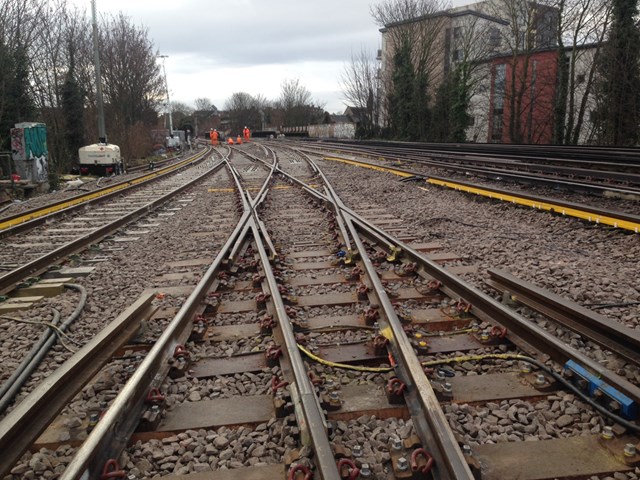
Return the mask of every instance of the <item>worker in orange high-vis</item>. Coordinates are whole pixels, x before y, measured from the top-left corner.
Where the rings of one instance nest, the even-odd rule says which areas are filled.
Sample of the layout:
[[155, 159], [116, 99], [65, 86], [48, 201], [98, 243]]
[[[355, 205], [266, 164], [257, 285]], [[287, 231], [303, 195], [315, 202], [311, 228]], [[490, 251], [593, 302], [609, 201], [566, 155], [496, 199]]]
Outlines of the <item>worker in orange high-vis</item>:
[[250, 131], [248, 127], [246, 125], [243, 130], [244, 141], [247, 142], [249, 141], [250, 137]]
[[217, 129], [212, 129], [210, 133], [211, 143], [211, 145], [218, 145], [218, 141], [219, 135], [217, 131]]

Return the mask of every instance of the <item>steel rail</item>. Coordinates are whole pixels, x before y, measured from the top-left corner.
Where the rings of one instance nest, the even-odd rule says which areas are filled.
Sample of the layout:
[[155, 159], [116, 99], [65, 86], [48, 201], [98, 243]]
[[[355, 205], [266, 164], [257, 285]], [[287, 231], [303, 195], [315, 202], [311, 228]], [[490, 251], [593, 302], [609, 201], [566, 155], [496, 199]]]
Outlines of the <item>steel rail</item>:
[[[102, 467], [108, 459], [118, 457], [137, 425], [144, 406], [144, 400], [147, 393], [151, 388], [159, 386], [169, 368], [169, 359], [177, 346], [183, 344], [189, 336], [194, 315], [200, 307], [202, 299], [214, 284], [220, 271], [226, 263], [234, 260], [241, 250], [240, 246], [248, 241], [247, 227], [253, 220], [249, 210], [245, 211], [213, 262], [209, 267], [198, 284], [166, 328], [158, 340], [113, 402], [100, 421], [79, 449], [62, 476], [60, 480], [74, 480], [100, 477]], [[224, 159], [216, 167], [226, 164]]]
[[244, 242], [246, 238], [240, 236], [245, 226], [251, 219], [250, 213], [245, 212], [213, 262], [203, 275], [201, 280], [179, 310], [121, 391], [114, 400], [102, 418], [79, 449], [62, 475], [60, 480], [78, 480], [82, 478], [99, 478], [102, 467], [108, 459], [118, 457], [136, 427], [143, 409], [145, 396], [151, 388], [158, 387], [169, 368], [168, 361], [172, 356], [176, 347], [184, 343], [190, 334], [193, 317], [200, 305], [202, 300], [216, 280], [219, 272], [228, 260], [228, 256], [235, 244]]
[[51, 374], [46, 376], [41, 384], [0, 421], [0, 475], [5, 476], [22, 455], [55, 418], [75, 395], [79, 391], [86, 385], [115, 352], [138, 332], [141, 322], [149, 318], [154, 310], [151, 304], [154, 294], [149, 293], [143, 295], [129, 307]]
[[[567, 176], [571, 175], [594, 178], [604, 181], [613, 180], [638, 184], [640, 180], [640, 174], [620, 171], [612, 171], [611, 168], [629, 169], [630, 165], [606, 163], [599, 166], [606, 166], [607, 170], [591, 168], [586, 168], [580, 162], [576, 161], [534, 157], [511, 156], [504, 154], [486, 154], [459, 152], [454, 156], [454, 152], [434, 151], [412, 151], [407, 152], [407, 161], [417, 163], [440, 165], [444, 168], [454, 168], [449, 162], [457, 162], [456, 167], [471, 166], [478, 168], [495, 168], [502, 167], [508, 169], [535, 171], [543, 172], [548, 175], [562, 174]], [[398, 155], [398, 150], [388, 149], [382, 152]], [[636, 165], [636, 169], [640, 170], [640, 165]], [[567, 166], [567, 162], [570, 165], [576, 164], [577, 166]], [[424, 158], [425, 155], [431, 158]]]
[[314, 387], [308, 375], [297, 344], [291, 323], [286, 311], [286, 307], [278, 289], [278, 285], [264, 245], [260, 240], [260, 231], [254, 217], [250, 222], [253, 232], [254, 240], [258, 250], [278, 321], [291, 367], [294, 381], [290, 383], [292, 397], [295, 404], [300, 405], [303, 418], [296, 417], [303, 438], [307, 432], [314, 454], [313, 459], [322, 480], [338, 480], [342, 478], [338, 470], [337, 466], [325, 428], [326, 423], [316, 395]]
[[407, 386], [405, 398], [417, 433], [427, 446], [430, 454], [434, 457], [435, 463], [433, 474], [434, 478], [444, 480], [473, 479], [474, 477], [451, 429], [437, 398], [408, 338], [373, 264], [368, 256], [364, 245], [354, 225], [355, 218], [348, 213], [343, 202], [337, 194], [322, 171], [315, 166], [323, 180], [333, 207], [338, 215], [346, 214], [345, 222], [356, 247], [367, 275], [372, 284], [372, 290], [388, 324], [380, 330], [382, 335], [389, 340], [393, 355], [397, 362], [395, 369], [398, 376]]
[[481, 320], [502, 325], [508, 329], [507, 338], [524, 350], [532, 354], [541, 353], [548, 356], [561, 365], [570, 360], [577, 362], [610, 385], [632, 398], [635, 402], [640, 403], [640, 388], [566, 344], [559, 339], [460, 278], [426, 257], [406, 244], [392, 237], [355, 214], [357, 228], [374, 241], [383, 242], [401, 249], [408, 260], [419, 264], [427, 275], [442, 283], [441, 290], [450, 297], [463, 299], [472, 305], [471, 312]]
[[[268, 192], [264, 188], [248, 205], [245, 201], [245, 213], [251, 214], [251, 219], [248, 224], [252, 232], [253, 238], [258, 252], [273, 305], [291, 369], [293, 380], [290, 384], [292, 397], [295, 405], [300, 405], [302, 417], [295, 415], [301, 431], [301, 438], [306, 438], [305, 431], [313, 447], [314, 461], [322, 480], [340, 480], [340, 476], [325, 429], [326, 422], [318, 401], [314, 387], [308, 375], [301, 355], [297, 347], [294, 331], [283, 300], [278, 288], [277, 280], [270, 264], [270, 258], [265, 247], [265, 242], [275, 255], [275, 249], [255, 208]], [[277, 157], [270, 166], [270, 174], [264, 185], [269, 183], [278, 166]], [[232, 173], [239, 188], [240, 178], [232, 167]]]
[[356, 230], [354, 219], [347, 214], [347, 223], [359, 252], [359, 255], [369, 279], [372, 283], [373, 291], [389, 324], [381, 330], [381, 334], [390, 341], [390, 346], [397, 363], [395, 367], [397, 375], [407, 386], [405, 397], [416, 431], [426, 444], [435, 461], [433, 478], [447, 480], [467, 479], [472, 480], [474, 477], [460, 448], [454, 434], [415, 352], [404, 331], [402, 325], [375, 269], [366, 252], [365, 247]]
[[640, 232], [640, 216], [622, 212], [617, 212], [606, 209], [601, 209], [588, 205], [569, 202], [557, 199], [535, 196], [524, 193], [495, 188], [441, 177], [414, 175], [415, 172], [393, 167], [385, 167], [364, 162], [336, 157], [323, 157], [328, 160], [333, 160], [366, 168], [392, 173], [406, 178], [415, 177], [423, 178], [427, 183], [450, 188], [484, 196], [489, 198], [523, 205], [563, 215], [567, 215], [586, 220], [632, 231], [636, 233]]
[[450, 154], [454, 152], [466, 155], [492, 156], [523, 159], [540, 162], [585, 165], [597, 165], [604, 168], [629, 168], [640, 172], [640, 149], [634, 147], [624, 148], [614, 148], [606, 146], [567, 146], [492, 144], [482, 144], [456, 143], [448, 144], [381, 141], [354, 141], [334, 139], [329, 145], [334, 146], [338, 145], [372, 149], [376, 148], [401, 150], [423, 154]]
[[44, 207], [40, 207], [0, 219], [0, 238], [4, 238], [36, 227], [45, 223], [55, 216], [67, 214], [91, 204], [97, 203], [121, 194], [123, 191], [135, 189], [157, 180], [175, 171], [189, 166], [205, 157], [211, 150], [197, 153], [193, 156], [183, 160], [178, 163], [139, 177], [121, 182], [49, 204]]
[[[419, 264], [425, 273], [442, 284], [441, 290], [451, 298], [463, 299], [472, 305], [472, 313], [482, 320], [491, 323], [498, 323], [508, 329], [507, 338], [524, 350], [534, 355], [542, 353], [563, 366], [569, 359], [575, 361], [613, 387], [640, 403], [640, 388], [581, 353], [494, 299], [415, 250], [405, 243], [395, 238], [369, 222], [354, 211], [347, 207], [340, 207], [350, 215], [358, 230], [372, 241], [401, 249], [408, 260]], [[306, 186], [308, 192], [325, 201], [330, 201], [326, 196], [311, 187]], [[280, 169], [281, 174], [304, 186], [304, 183]]]
[[497, 269], [488, 269], [490, 279], [486, 282], [491, 286], [501, 291], [506, 291], [515, 296], [515, 300], [537, 311], [598, 344], [603, 347], [612, 351], [633, 363], [640, 366], [640, 333], [578, 304], [516, 277], [510, 273]]
[[220, 162], [204, 173], [193, 180], [179, 187], [171, 192], [124, 216], [62, 246], [22, 266], [15, 269], [0, 277], [0, 292], [6, 292], [15, 288], [15, 284], [27, 277], [43, 270], [56, 261], [65, 257], [105, 237], [122, 226], [147, 214], [176, 195], [200, 181], [205, 177], [216, 171], [224, 164], [221, 160]]
[[[578, 190], [603, 195], [608, 192], [623, 196], [640, 196], [640, 189], [623, 188], [611, 185], [605, 185], [572, 181], [532, 174], [527, 175], [520, 173], [508, 172], [504, 170], [490, 170], [474, 167], [460, 166], [456, 167], [449, 164], [441, 164], [436, 166], [463, 173], [472, 172], [482, 176], [486, 176], [493, 179], [499, 178], [509, 178], [520, 183], [535, 183], [552, 187], [563, 187], [569, 190]], [[437, 180], [443, 182], [452, 182], [475, 187], [501, 191], [506, 194], [517, 195], [527, 198], [539, 198], [536, 197], [491, 187], [474, 184], [442, 176], [430, 175], [404, 168], [372, 164], [360, 160], [342, 159], [325, 155], [325, 159], [343, 160], [347, 163], [359, 164], [363, 166], [367, 165], [392, 172], [399, 172], [411, 176]], [[553, 203], [563, 203], [559, 201]]]

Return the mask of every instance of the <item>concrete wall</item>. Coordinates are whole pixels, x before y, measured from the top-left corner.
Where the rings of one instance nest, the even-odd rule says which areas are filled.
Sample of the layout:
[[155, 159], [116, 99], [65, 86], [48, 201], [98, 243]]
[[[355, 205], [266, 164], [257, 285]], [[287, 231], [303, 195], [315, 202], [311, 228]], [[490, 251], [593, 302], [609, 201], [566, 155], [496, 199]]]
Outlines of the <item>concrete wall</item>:
[[309, 137], [316, 138], [330, 138], [351, 139], [355, 138], [355, 123], [337, 123], [334, 124], [308, 125], [308, 131]]

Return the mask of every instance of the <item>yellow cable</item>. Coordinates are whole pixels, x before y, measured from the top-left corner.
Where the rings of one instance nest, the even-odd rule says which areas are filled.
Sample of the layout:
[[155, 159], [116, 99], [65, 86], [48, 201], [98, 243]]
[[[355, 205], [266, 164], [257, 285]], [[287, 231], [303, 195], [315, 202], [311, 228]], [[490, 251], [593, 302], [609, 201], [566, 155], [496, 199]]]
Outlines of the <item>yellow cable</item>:
[[[459, 363], [467, 361], [480, 361], [488, 359], [515, 360], [521, 360], [525, 361], [530, 360], [530, 357], [518, 354], [485, 354], [481, 355], [469, 355], [421, 362], [421, 365], [428, 366], [451, 363]], [[364, 367], [352, 365], [333, 362], [324, 359], [314, 354], [298, 343], [298, 348], [310, 358], [315, 361], [321, 364], [337, 368], [366, 372], [383, 373], [392, 371], [394, 367]]]
[[518, 354], [484, 354], [482, 355], [471, 355], [455, 357], [451, 358], [439, 359], [421, 362], [421, 365], [428, 366], [450, 363], [456, 363], [468, 361], [479, 361], [487, 359], [517, 360], [530, 360], [530, 357]]
[[321, 364], [337, 368], [345, 369], [363, 372], [385, 373], [393, 370], [393, 367], [365, 367], [346, 364], [332, 362], [321, 358], [317, 356], [302, 346], [303, 345], [297, 344], [298, 348], [310, 358], [315, 361]]

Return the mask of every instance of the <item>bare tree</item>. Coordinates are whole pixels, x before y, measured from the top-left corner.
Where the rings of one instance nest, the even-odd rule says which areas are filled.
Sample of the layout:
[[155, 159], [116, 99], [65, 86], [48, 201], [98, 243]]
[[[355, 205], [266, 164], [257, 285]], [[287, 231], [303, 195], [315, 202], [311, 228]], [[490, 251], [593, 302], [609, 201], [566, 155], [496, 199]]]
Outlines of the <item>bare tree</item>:
[[358, 110], [359, 124], [359, 134], [365, 137], [370, 137], [376, 134], [379, 126], [380, 104], [380, 74], [377, 61], [372, 54], [363, 48], [358, 54], [352, 54], [350, 63], [346, 65], [341, 80], [344, 97], [350, 104]]
[[111, 122], [112, 137], [118, 141], [126, 156], [142, 156], [147, 145], [141, 146], [140, 136], [133, 133], [132, 127], [139, 126], [136, 130], [140, 131], [144, 125], [154, 125], [157, 117], [156, 110], [164, 95], [164, 80], [161, 74], [159, 65], [156, 61], [157, 54], [152, 43], [149, 39], [147, 28], [134, 26], [129, 18], [121, 14], [105, 20], [101, 29], [101, 58], [103, 66], [104, 88], [104, 96]]
[[589, 105], [594, 102], [593, 93], [597, 62], [610, 21], [612, 3], [604, 0], [558, 0], [557, 7], [559, 12], [558, 39], [559, 62], [558, 67], [558, 87], [556, 99], [554, 139], [555, 143], [577, 144], [590, 136], [585, 127], [585, 118]]
[[225, 108], [229, 116], [229, 126], [233, 134], [241, 135], [240, 134], [245, 125], [254, 131], [260, 123], [259, 102], [252, 96], [245, 92], [235, 92], [226, 103]]
[[30, 56], [34, 39], [38, 36], [40, 19], [44, 13], [42, 1], [37, 0], [0, 0], [0, 148], [9, 148], [9, 131], [15, 123], [34, 119], [34, 108], [30, 83], [31, 60]]
[[323, 111], [322, 107], [314, 105], [311, 95], [307, 88], [300, 84], [299, 79], [287, 79], [282, 83], [280, 96], [275, 103], [276, 107], [282, 111], [283, 119], [283, 126], [305, 126], [315, 122], [318, 118], [322, 116]]
[[195, 111], [212, 112], [217, 112], [218, 110], [214, 104], [212, 103], [210, 99], [203, 97], [195, 99], [194, 103]]

